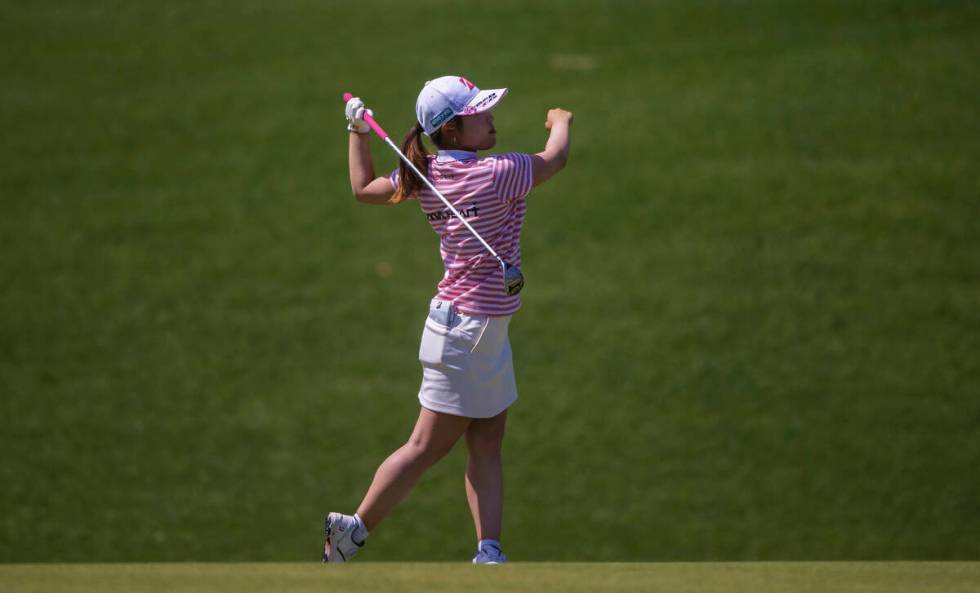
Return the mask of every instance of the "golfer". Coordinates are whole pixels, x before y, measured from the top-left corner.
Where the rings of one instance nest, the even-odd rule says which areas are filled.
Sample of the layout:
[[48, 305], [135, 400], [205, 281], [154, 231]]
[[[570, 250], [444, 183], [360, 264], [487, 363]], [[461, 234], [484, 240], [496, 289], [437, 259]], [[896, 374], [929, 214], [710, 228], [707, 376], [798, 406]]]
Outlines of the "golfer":
[[[508, 408], [517, 398], [508, 329], [511, 317], [521, 306], [519, 295], [507, 295], [499, 263], [447, 207], [403, 162], [388, 176], [376, 176], [369, 149], [370, 125], [362, 117], [370, 112], [356, 96], [347, 103], [350, 179], [354, 196], [363, 203], [385, 205], [415, 200], [440, 240], [440, 251], [445, 271], [430, 305], [421, 340], [419, 356], [423, 372], [419, 393], [420, 413], [410, 438], [378, 467], [374, 479], [355, 514], [328, 513], [325, 522], [324, 562], [347, 562], [359, 551], [368, 536], [409, 492], [425, 471], [448, 453], [462, 435], [469, 451], [464, 484], [478, 539], [474, 564], [499, 564], [507, 561], [500, 544], [503, 503], [501, 450]], [[416, 102], [417, 123], [404, 138], [401, 151], [454, 206], [461, 216], [509, 263], [520, 267], [520, 233], [526, 210], [526, 198], [531, 189], [555, 175], [567, 163], [572, 113], [558, 108], [548, 111], [545, 127], [551, 131], [542, 153], [478, 155], [497, 145], [492, 110], [507, 93], [507, 89], [481, 90], [461, 76], [444, 76], [425, 83]], [[439, 152], [428, 154], [421, 135], [429, 136]]]

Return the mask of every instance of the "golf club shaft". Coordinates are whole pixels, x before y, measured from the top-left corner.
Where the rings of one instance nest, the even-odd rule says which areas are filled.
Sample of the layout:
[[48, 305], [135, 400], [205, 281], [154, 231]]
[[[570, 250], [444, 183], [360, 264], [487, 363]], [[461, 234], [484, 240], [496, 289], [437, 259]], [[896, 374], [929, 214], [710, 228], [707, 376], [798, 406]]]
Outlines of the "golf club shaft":
[[[370, 114], [364, 113], [363, 118], [377, 135], [385, 141], [396, 153], [400, 158], [417, 176], [422, 182], [426, 184], [457, 218], [489, 252], [501, 265], [506, 267], [506, 263], [503, 260], [497, 253], [462, 216], [460, 212], [454, 207], [415, 166], [402, 152]], [[345, 103], [352, 98], [352, 93], [345, 93], [343, 98]]]

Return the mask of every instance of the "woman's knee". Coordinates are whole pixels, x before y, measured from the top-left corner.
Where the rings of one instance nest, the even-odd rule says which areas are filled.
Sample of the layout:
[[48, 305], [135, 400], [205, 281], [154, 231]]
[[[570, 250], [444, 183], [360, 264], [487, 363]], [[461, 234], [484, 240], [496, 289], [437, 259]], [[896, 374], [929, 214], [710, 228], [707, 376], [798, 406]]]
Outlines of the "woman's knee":
[[434, 463], [449, 453], [459, 438], [463, 434], [470, 423], [470, 419], [451, 415], [438, 413], [422, 408], [416, 425], [411, 435], [403, 447], [406, 453], [412, 460], [429, 464]]
[[413, 435], [403, 447], [407, 454], [415, 461], [430, 464], [434, 463], [447, 455], [453, 447], [454, 443], [439, 442], [423, 437]]

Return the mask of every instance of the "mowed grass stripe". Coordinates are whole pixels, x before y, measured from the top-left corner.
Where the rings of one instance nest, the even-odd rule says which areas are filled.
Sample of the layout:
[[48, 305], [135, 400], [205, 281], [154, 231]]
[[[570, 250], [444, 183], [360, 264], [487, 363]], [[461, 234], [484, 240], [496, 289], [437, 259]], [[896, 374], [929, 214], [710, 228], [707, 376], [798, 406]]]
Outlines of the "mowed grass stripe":
[[877, 562], [677, 563], [514, 563], [497, 567], [479, 567], [456, 563], [370, 563], [334, 565], [259, 563], [223, 564], [94, 564], [12, 565], [0, 566], [0, 588], [8, 592], [67, 593], [98, 591], [103, 593], [164, 592], [258, 593], [342, 591], [346, 593], [428, 593], [434, 591], [456, 591], [498, 593], [533, 591], [539, 593], [645, 592], [752, 593], [811, 592], [954, 593], [980, 590], [980, 562]]

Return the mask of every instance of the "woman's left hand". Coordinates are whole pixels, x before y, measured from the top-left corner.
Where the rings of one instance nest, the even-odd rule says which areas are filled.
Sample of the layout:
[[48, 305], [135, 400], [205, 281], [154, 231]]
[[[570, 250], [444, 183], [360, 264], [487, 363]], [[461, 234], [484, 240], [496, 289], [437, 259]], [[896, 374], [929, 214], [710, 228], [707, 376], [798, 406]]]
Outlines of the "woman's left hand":
[[353, 97], [346, 103], [345, 110], [346, 117], [349, 123], [347, 129], [352, 132], [360, 134], [367, 134], [371, 130], [370, 126], [363, 118], [365, 114], [373, 116], [373, 111], [365, 108], [363, 101], [357, 97]]

